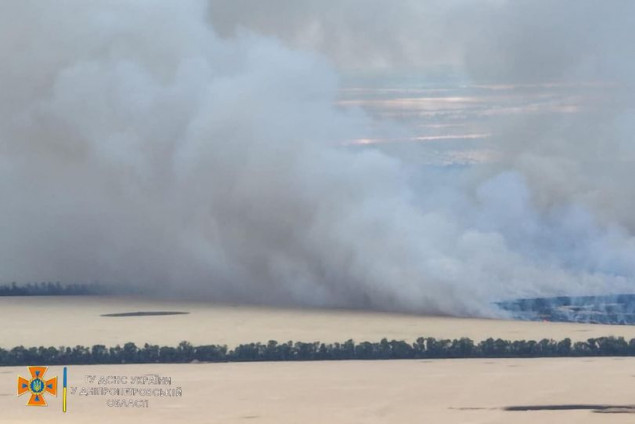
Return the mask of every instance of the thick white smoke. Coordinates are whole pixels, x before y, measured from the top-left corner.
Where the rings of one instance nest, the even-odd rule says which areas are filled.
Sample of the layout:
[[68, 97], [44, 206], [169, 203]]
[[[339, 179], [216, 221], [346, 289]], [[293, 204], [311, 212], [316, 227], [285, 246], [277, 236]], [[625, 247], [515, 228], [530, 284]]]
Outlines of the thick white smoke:
[[[369, 135], [371, 121], [361, 110], [337, 108], [338, 80], [336, 70], [320, 55], [286, 47], [284, 42], [240, 30], [230, 37], [218, 37], [208, 17], [218, 11], [203, 1], [161, 2], [139, 0], [99, 2], [71, 1], [12, 1], [0, 17], [0, 51], [5, 59], [0, 71], [0, 274], [2, 281], [98, 281], [134, 284], [153, 292], [252, 302], [359, 307], [433, 313], [493, 315], [491, 301], [518, 296], [563, 293], [596, 293], [608, 290], [630, 291], [635, 275], [635, 243], [629, 218], [631, 197], [615, 209], [596, 198], [584, 198], [585, 188], [601, 189], [612, 181], [597, 183], [599, 168], [587, 177], [577, 167], [570, 185], [568, 171], [553, 164], [578, 166], [577, 153], [566, 163], [567, 140], [555, 145], [553, 156], [543, 149], [517, 147], [534, 133], [525, 128], [513, 142], [493, 141], [505, 160], [489, 171], [414, 174], [395, 159], [377, 151], [339, 148], [339, 142]], [[549, 186], [555, 176], [561, 175], [563, 188]], [[608, 201], [629, 192], [615, 189]], [[626, 168], [614, 169], [623, 176], [631, 175]]]

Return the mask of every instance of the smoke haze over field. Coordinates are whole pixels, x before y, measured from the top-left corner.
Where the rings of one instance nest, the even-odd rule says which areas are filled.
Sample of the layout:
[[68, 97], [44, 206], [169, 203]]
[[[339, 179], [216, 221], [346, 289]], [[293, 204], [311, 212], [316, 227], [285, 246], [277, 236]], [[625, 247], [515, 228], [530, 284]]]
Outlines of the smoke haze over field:
[[[358, 307], [462, 315], [494, 315], [490, 302], [514, 297], [635, 291], [635, 190], [633, 186], [633, 53], [635, 4], [628, 1], [467, 1], [218, 1], [38, 1], [7, 1], [0, 20], [0, 141], [0, 281], [101, 281], [136, 285], [149, 291], [222, 300], [336, 307]], [[380, 149], [341, 147], [345, 141], [413, 132], [394, 122], [379, 122], [362, 108], [338, 106], [341, 72], [381, 69], [383, 73], [420, 72], [446, 66], [476, 81], [511, 86], [549, 84], [559, 87], [569, 84], [579, 106], [563, 108], [567, 113], [525, 113], [489, 119], [494, 132], [478, 147], [496, 153], [496, 162], [470, 167], [416, 166]]]

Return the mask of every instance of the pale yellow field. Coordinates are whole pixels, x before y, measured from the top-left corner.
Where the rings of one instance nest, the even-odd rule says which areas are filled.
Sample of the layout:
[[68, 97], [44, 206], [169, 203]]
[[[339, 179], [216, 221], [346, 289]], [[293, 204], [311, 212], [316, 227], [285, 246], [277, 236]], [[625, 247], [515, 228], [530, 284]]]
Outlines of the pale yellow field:
[[[69, 366], [69, 386], [79, 389], [69, 399], [69, 411], [61, 413], [61, 396], [48, 398], [47, 408], [26, 407], [27, 396], [16, 397], [16, 375], [29, 376], [26, 367], [0, 367], [0, 423], [160, 423], [268, 423], [272, 424], [319, 423], [542, 423], [635, 423], [632, 406], [635, 402], [635, 358], [558, 358], [548, 359], [367, 361], [151, 365]], [[348, 311], [298, 310], [220, 305], [186, 302], [164, 302], [111, 298], [28, 297], [24, 298], [0, 298], [0, 316], [5, 324], [0, 331], [0, 345], [5, 348], [14, 346], [120, 344], [128, 342], [174, 345], [185, 339], [195, 344], [214, 343], [233, 345], [246, 342], [274, 340], [325, 341], [397, 339], [413, 340], [420, 336], [451, 338], [466, 336], [478, 340], [490, 337], [512, 339], [571, 338], [576, 340], [609, 335], [635, 338], [635, 327], [464, 319]], [[79, 396], [82, 387], [101, 386], [89, 383], [85, 376], [139, 376], [146, 373], [172, 377], [172, 387], [183, 388], [183, 397], [137, 397], [133, 399], [148, 399], [148, 408], [120, 408], [108, 406], [108, 399], [131, 399], [124, 396]], [[188, 311], [188, 315], [116, 318], [102, 317], [100, 314], [137, 311]], [[556, 405], [581, 404], [580, 410], [516, 412], [503, 410], [507, 406]], [[623, 413], [594, 413], [591, 405], [614, 405]], [[62, 367], [50, 367], [46, 377], [62, 376]]]
[[[152, 373], [171, 377], [173, 386], [180, 386], [184, 392], [180, 398], [149, 397], [148, 408], [130, 409], [108, 407], [107, 400], [118, 396], [70, 396], [66, 415], [61, 412], [61, 397], [49, 397], [47, 408], [25, 407], [26, 397], [15, 397], [16, 374], [25, 374], [25, 367], [0, 368], [0, 423], [111, 423], [126, 424], [145, 422], [162, 423], [265, 423], [269, 424], [322, 423], [437, 423], [442, 424], [487, 423], [552, 424], [635, 423], [635, 415], [631, 413], [596, 413], [589, 410], [520, 412], [503, 411], [502, 407], [518, 405], [607, 404], [624, 407], [635, 404], [635, 359], [592, 358], [588, 359], [552, 359], [365, 361], [283, 363], [75, 366], [69, 367], [69, 386], [86, 387], [85, 375], [137, 375]], [[47, 374], [61, 376], [61, 368], [53, 366]]]
[[[420, 336], [443, 338], [469, 337], [477, 341], [489, 337], [509, 339], [539, 339], [543, 338], [585, 340], [590, 337], [607, 336], [623, 336], [628, 339], [635, 338], [635, 326], [611, 326], [588, 324], [553, 323], [435, 317], [355, 311], [265, 308], [261, 307], [221, 305], [189, 302], [167, 302], [95, 297], [0, 297], [0, 315], [5, 323], [0, 332], [0, 347], [29, 346], [66, 346], [103, 344], [107, 346], [129, 342], [175, 345], [184, 340], [197, 344], [225, 344], [232, 346], [242, 343], [273, 340], [284, 342], [289, 340], [310, 342], [315, 341], [329, 342], [344, 341], [351, 338], [357, 341], [378, 341], [382, 338], [413, 341]], [[135, 311], [187, 311], [189, 315], [117, 318], [99, 316], [103, 314]]]

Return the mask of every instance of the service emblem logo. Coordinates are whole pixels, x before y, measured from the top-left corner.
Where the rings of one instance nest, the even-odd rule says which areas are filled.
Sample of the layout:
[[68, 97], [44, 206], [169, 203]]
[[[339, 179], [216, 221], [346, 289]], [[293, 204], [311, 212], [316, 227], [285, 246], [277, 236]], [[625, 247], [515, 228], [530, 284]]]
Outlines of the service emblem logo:
[[48, 406], [44, 398], [45, 393], [48, 393], [54, 396], [57, 396], [57, 377], [47, 380], [44, 377], [48, 367], [34, 366], [28, 367], [32, 379], [28, 380], [18, 375], [17, 388], [17, 395], [20, 396], [28, 392], [32, 393], [26, 406]]

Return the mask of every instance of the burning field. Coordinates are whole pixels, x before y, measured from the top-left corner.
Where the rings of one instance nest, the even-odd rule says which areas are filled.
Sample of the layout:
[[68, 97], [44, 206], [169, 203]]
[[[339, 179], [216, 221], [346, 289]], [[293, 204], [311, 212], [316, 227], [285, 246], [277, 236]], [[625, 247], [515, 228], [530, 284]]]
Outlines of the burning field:
[[564, 296], [548, 298], [532, 298], [496, 303], [500, 308], [508, 312], [516, 319], [561, 322], [569, 322], [603, 324], [635, 325], [635, 294], [623, 294], [621, 295], [586, 296]]

